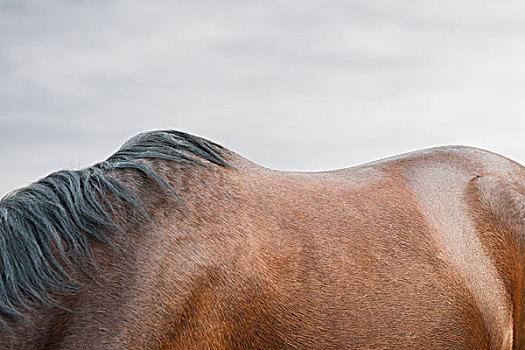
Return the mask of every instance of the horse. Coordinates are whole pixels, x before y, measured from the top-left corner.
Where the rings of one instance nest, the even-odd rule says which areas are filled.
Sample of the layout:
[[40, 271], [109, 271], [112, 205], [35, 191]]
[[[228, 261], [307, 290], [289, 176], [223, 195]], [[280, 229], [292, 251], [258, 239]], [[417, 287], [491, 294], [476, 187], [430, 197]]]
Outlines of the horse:
[[344, 169], [320, 172], [290, 172], [267, 169], [211, 141], [179, 131], [149, 131], [133, 137], [108, 159], [85, 169], [58, 171], [0, 200], [0, 349], [473, 349], [524, 349], [525, 168], [505, 157], [477, 148], [454, 146], [432, 148]]

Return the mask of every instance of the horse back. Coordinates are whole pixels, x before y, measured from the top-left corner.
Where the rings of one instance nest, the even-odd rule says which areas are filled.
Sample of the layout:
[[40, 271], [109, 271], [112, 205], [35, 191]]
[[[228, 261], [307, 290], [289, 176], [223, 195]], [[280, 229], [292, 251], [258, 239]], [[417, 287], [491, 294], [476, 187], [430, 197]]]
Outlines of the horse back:
[[519, 346], [522, 326], [521, 298], [523, 281], [522, 223], [525, 174], [521, 166], [495, 154], [471, 148], [451, 147], [424, 151], [352, 168], [322, 173], [282, 173], [247, 165], [237, 165], [231, 190], [236, 199], [230, 209], [231, 213], [217, 230], [239, 242], [240, 246], [230, 251], [228, 257], [238, 276], [251, 276], [246, 281], [254, 290], [243, 295], [245, 312], [262, 309], [255, 325], [243, 324], [246, 333], [257, 339], [256, 333], [266, 334], [265, 339], [272, 339], [265, 348], [423, 348], [508, 349]]
[[129, 250], [133, 252], [133, 259], [116, 269], [113, 263], [104, 261], [111, 249], [101, 244], [93, 246], [93, 253], [99, 264], [97, 272], [103, 288], [92, 285], [75, 298], [83, 301], [69, 320], [63, 346], [89, 342], [101, 330], [93, 315], [104, 314], [106, 324], [112, 324], [104, 339], [131, 349], [387, 349], [501, 349], [520, 348], [523, 329], [523, 199], [525, 176], [523, 168], [514, 162], [485, 151], [457, 147], [428, 150], [342, 170], [316, 173], [279, 172], [260, 167], [229, 151], [223, 153], [231, 167], [175, 165], [161, 162], [146, 162], [178, 192], [184, 205], [176, 204], [160, 195], [143, 197], [155, 226], [130, 231]]

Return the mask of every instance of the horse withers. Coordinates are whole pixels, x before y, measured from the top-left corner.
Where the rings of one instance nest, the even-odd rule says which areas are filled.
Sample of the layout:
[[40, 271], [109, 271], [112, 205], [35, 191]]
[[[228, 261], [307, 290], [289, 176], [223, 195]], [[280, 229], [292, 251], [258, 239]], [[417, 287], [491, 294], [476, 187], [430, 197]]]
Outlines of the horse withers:
[[56, 172], [5, 197], [0, 203], [0, 349], [523, 349], [525, 171], [519, 164], [487, 151], [465, 147], [434, 148], [342, 170], [315, 173], [274, 171], [260, 166], [210, 141], [177, 131], [154, 131], [135, 136], [109, 159], [84, 170]]

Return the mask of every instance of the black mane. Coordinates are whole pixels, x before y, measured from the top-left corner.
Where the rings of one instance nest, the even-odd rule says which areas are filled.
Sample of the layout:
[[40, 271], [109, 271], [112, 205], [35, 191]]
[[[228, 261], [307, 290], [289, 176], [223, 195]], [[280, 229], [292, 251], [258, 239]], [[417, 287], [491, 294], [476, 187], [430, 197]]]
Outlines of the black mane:
[[29, 301], [53, 304], [52, 294], [74, 291], [78, 286], [65, 270], [65, 266], [77, 266], [89, 259], [89, 237], [109, 243], [108, 233], [119, 229], [113, 219], [115, 212], [115, 204], [125, 204], [144, 214], [141, 202], [133, 191], [124, 185], [112, 171], [122, 169], [137, 171], [163, 185], [178, 198], [177, 193], [163, 178], [137, 160], [144, 159], [160, 159], [170, 161], [203, 164], [203, 160], [222, 166], [229, 166], [221, 156], [221, 147], [209, 141], [179, 131], [154, 131], [137, 135], [122, 146], [120, 150], [106, 160], [86, 169], [53, 173], [41, 180], [4, 197], [0, 202], [0, 324], [4, 316], [23, 317], [24, 310], [31, 309]]

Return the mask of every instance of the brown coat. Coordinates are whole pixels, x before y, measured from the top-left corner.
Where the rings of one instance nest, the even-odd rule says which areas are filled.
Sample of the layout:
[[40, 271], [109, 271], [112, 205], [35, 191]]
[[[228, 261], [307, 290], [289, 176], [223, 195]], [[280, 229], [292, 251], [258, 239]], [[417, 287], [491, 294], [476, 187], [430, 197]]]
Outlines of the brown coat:
[[161, 160], [142, 160], [177, 190], [185, 205], [175, 204], [158, 184], [125, 171], [118, 173], [122, 181], [140, 192], [154, 224], [120, 218], [122, 226], [128, 224], [131, 239], [117, 243], [125, 245], [131, 259], [102, 242], [92, 241], [93, 256], [99, 267], [93, 273], [95, 281], [86, 278], [82, 292], [61, 299], [72, 312], [48, 308], [35, 313], [36, 326], [21, 327], [9, 339], [12, 348], [45, 348], [68, 349], [477, 349], [525, 349], [523, 337], [523, 294], [525, 194], [525, 169], [518, 164], [487, 151], [465, 147], [443, 147], [413, 153], [342, 170], [315, 173], [281, 172], [263, 168], [225, 149], [222, 157], [233, 167], [225, 168], [209, 163], [205, 166], [177, 164]]

